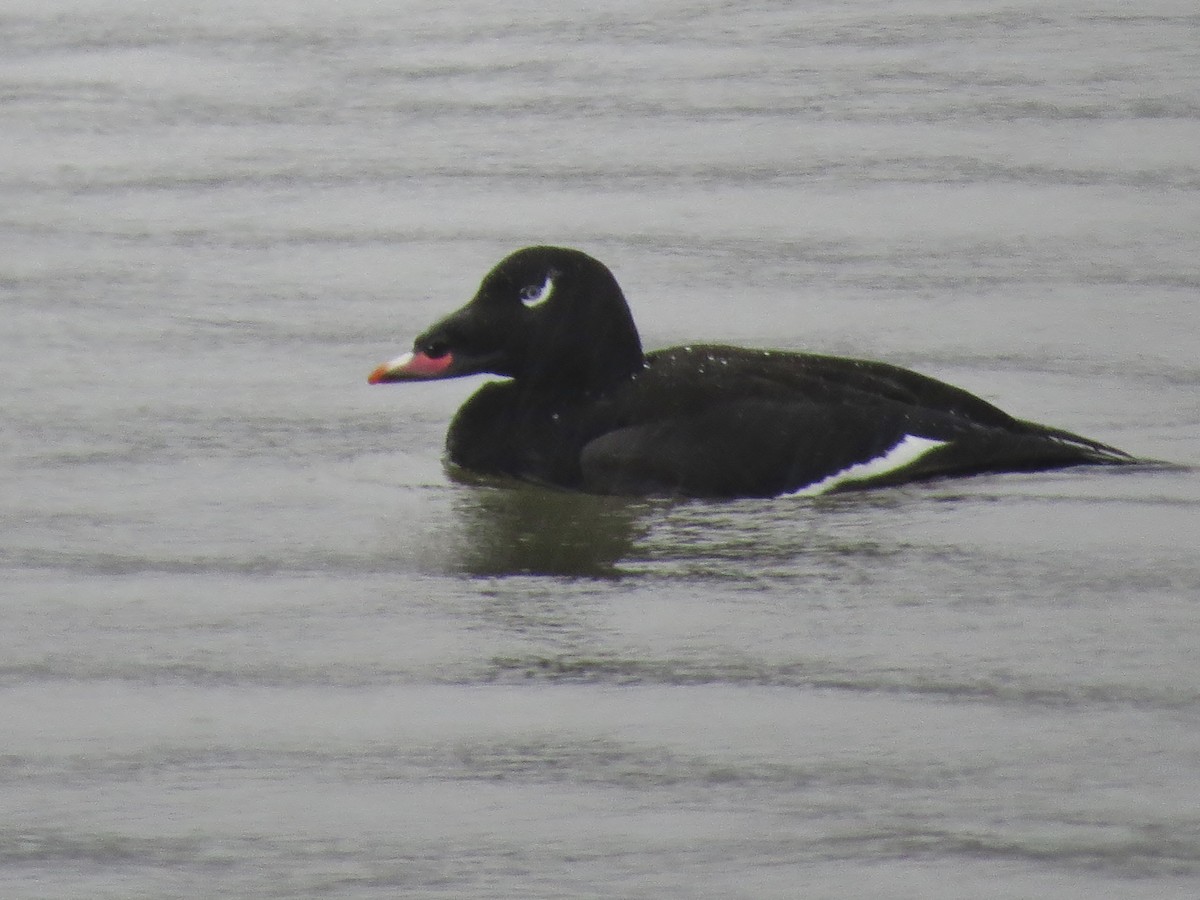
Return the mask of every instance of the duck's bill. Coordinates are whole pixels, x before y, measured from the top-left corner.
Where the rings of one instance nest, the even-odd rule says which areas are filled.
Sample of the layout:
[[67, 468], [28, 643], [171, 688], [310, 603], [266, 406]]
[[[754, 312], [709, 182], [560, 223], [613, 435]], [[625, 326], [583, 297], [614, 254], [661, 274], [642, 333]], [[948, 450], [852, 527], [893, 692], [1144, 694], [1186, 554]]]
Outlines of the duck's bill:
[[376, 368], [368, 377], [368, 383], [375, 384], [414, 380], [424, 380], [450, 377], [456, 373], [452, 371], [454, 360], [453, 355], [447, 352], [440, 356], [434, 357], [422, 352], [409, 352]]

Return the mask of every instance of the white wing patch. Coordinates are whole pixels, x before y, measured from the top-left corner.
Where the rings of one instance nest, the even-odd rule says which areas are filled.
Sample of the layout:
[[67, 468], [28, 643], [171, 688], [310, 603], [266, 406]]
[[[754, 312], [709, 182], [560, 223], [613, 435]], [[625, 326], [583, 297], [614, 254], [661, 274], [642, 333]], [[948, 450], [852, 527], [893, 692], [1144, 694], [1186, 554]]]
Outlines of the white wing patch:
[[853, 465], [790, 493], [789, 496], [808, 496], [819, 495], [848, 482], [863, 481], [892, 473], [914, 463], [928, 452], [944, 445], [949, 442], [910, 435], [905, 435], [901, 441], [881, 456]]

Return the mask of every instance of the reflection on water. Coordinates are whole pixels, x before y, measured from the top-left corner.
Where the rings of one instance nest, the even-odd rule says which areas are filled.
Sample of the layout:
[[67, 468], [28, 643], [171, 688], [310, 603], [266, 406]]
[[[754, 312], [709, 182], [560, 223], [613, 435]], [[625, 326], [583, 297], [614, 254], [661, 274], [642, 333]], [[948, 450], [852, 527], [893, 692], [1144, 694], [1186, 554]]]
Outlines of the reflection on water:
[[453, 510], [462, 529], [458, 561], [465, 572], [475, 575], [527, 574], [611, 578], [619, 574], [618, 564], [629, 556], [636, 541], [645, 532], [644, 515], [652, 506], [649, 502], [624, 498], [594, 496], [514, 483], [501, 486], [477, 485], [459, 497]]
[[875, 532], [878, 510], [902, 506], [912, 497], [903, 488], [812, 499], [708, 501], [609, 497], [562, 491], [515, 482], [477, 479], [453, 501], [454, 537], [450, 542], [450, 569], [474, 575], [545, 575], [610, 578], [628, 574], [715, 578], [725, 581], [787, 573], [794, 575], [842, 568], [851, 559], [873, 559], [894, 552], [895, 547]]

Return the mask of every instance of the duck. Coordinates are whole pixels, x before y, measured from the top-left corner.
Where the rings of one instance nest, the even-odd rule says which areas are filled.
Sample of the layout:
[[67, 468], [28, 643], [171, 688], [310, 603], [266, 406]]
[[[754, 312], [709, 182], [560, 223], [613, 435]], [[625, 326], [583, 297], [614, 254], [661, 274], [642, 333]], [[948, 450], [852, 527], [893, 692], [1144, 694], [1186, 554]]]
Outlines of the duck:
[[377, 367], [367, 377], [371, 385], [487, 374], [498, 376], [471, 395], [450, 422], [444, 450], [451, 476], [507, 478], [593, 494], [706, 498], [753, 498], [818, 495], [962, 476], [1132, 464], [1139, 460], [1124, 451], [1067, 431], [1018, 419], [962, 388], [886, 362], [782, 350], [741, 348], [718, 343], [681, 346], [645, 352], [625, 295], [609, 267], [578, 249], [533, 245], [510, 254], [487, 273], [473, 299], [417, 336], [411, 350]]

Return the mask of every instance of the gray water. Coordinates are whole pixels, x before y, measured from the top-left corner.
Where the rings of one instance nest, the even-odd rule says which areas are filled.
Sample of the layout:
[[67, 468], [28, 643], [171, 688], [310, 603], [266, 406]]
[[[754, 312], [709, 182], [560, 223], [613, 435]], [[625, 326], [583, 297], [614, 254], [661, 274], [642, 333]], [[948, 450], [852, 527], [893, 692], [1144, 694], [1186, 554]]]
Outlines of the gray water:
[[1200, 16], [1193, 2], [607, 3], [567, 12], [543, 3], [8, 1], [0, 12], [0, 378], [4, 384], [0, 702], [0, 897], [15, 898], [322, 897], [1193, 898], [1200, 894], [1200, 485], [1194, 468], [995, 476], [819, 500], [672, 503], [610, 500], [449, 481], [439, 459], [448, 419], [481, 380], [369, 388], [365, 374], [471, 295], [484, 271], [514, 248], [543, 241], [578, 246], [609, 263], [626, 289], [647, 346], [711, 340], [882, 358], [959, 383], [1021, 416], [1071, 429], [1150, 458], [1200, 464]]

